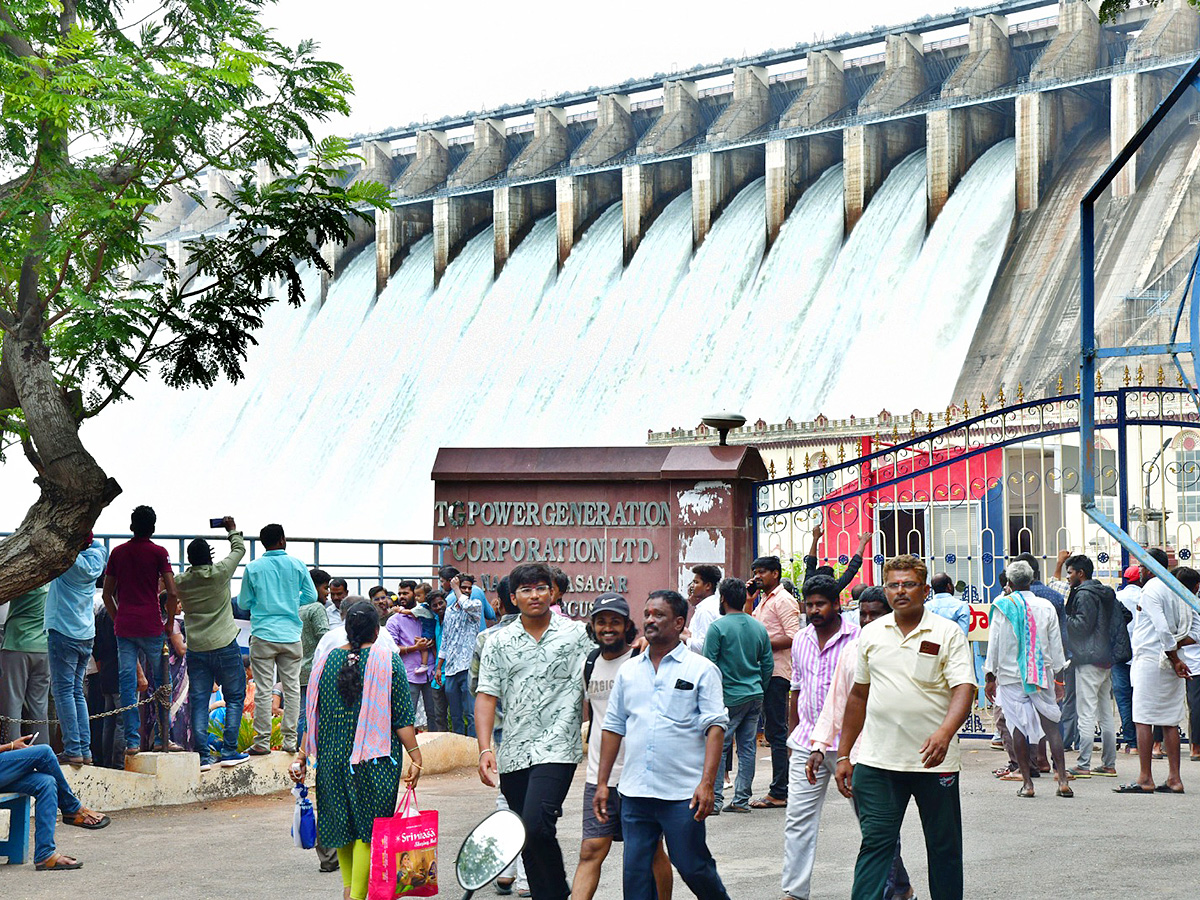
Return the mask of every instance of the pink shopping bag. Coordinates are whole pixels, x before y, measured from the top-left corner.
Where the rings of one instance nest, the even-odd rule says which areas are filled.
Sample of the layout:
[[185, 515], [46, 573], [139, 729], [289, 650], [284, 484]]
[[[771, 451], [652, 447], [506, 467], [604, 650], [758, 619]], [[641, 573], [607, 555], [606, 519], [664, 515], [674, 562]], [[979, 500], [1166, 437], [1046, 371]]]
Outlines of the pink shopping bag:
[[398, 802], [396, 814], [389, 818], [377, 818], [373, 825], [368, 900], [390, 900], [398, 896], [426, 897], [438, 895], [437, 867], [438, 811], [422, 812], [418, 809], [414, 789], [408, 788]]

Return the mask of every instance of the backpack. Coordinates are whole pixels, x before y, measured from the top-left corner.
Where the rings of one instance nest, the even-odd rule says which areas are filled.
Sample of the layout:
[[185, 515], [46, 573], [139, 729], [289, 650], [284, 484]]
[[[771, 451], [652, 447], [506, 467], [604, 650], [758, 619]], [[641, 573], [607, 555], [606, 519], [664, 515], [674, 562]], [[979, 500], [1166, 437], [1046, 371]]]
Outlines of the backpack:
[[1133, 655], [1129, 633], [1127, 627], [1128, 623], [1132, 621], [1132, 613], [1118, 600], [1114, 599], [1114, 607], [1113, 614], [1109, 616], [1109, 636], [1112, 661], [1115, 666], [1130, 663]]
[[[593, 710], [590, 700], [586, 700], [587, 694], [587, 686], [593, 673], [596, 662], [600, 656], [602, 651], [599, 646], [590, 651], [585, 661], [583, 673], [583, 686], [588, 714], [588, 718], [589, 722], [593, 722]], [[640, 648], [634, 647], [630, 660], [640, 654]]]

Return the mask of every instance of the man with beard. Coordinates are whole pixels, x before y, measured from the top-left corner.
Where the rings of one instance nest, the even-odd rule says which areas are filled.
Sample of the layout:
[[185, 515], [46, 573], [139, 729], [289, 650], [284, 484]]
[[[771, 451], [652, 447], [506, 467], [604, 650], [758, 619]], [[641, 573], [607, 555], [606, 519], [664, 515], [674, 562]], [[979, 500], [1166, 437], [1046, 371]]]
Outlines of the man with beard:
[[[618, 793], [613, 804], [616, 808], [606, 824], [596, 820], [593, 804], [599, 770], [602, 727], [612, 689], [619, 669], [639, 653], [631, 645], [637, 634], [626, 599], [618, 593], [605, 593], [596, 598], [591, 607], [591, 632], [599, 646], [591, 651], [584, 664], [584, 713], [589, 725], [587, 761], [587, 778], [584, 792], [582, 842], [572, 889], [572, 900], [592, 900], [597, 890], [602, 865], [614, 841], [622, 841]], [[671, 865], [660, 841], [653, 862], [654, 876], [659, 900], [670, 900], [673, 888]], [[608, 788], [615, 788], [620, 780], [624, 754], [619, 753], [608, 779]]]
[[627, 900], [651, 900], [656, 892], [652, 861], [660, 839], [665, 837], [671, 860], [692, 893], [706, 900], [729, 900], [706, 841], [704, 821], [711, 813], [727, 718], [724, 706], [720, 672], [710, 661], [690, 652], [680, 641], [689, 607], [677, 591], [661, 590], [650, 594], [645, 607], [643, 631], [649, 649], [618, 672], [603, 724], [600, 763], [593, 803], [595, 817], [602, 825], [610, 820], [609, 779], [624, 740], [626, 751], [620, 786], [621, 824], [624, 841], [623, 897]]
[[413, 582], [401, 582], [401, 589], [396, 601], [400, 611], [388, 619], [385, 627], [395, 642], [406, 669], [406, 674], [414, 710], [418, 709], [418, 704], [424, 705], [427, 726], [435, 721], [435, 705], [428, 667], [424, 663], [424, 658], [433, 648], [433, 644], [424, 637], [422, 631], [422, 621], [414, 613], [416, 604]]
[[782, 888], [784, 897], [805, 900], [809, 897], [821, 813], [829, 783], [833, 775], [833, 760], [823, 756], [812, 780], [806, 774], [813, 729], [826, 701], [839, 660], [859, 634], [859, 627], [841, 616], [840, 591], [835, 580], [829, 576], [815, 575], [805, 581], [802, 588], [808, 625], [796, 634], [791, 651], [791, 687], [788, 718], [789, 787], [785, 822]]
[[757, 603], [753, 615], [768, 630], [775, 661], [773, 674], [768, 685], [763, 704], [764, 731], [771, 748], [772, 778], [767, 794], [749, 804], [756, 809], [785, 808], [787, 804], [789, 775], [788, 754], [788, 692], [792, 677], [792, 641], [799, 630], [799, 607], [795, 597], [782, 586], [781, 564], [778, 556], [766, 556], [755, 559], [752, 564], [753, 579], [747, 584], [748, 599]]

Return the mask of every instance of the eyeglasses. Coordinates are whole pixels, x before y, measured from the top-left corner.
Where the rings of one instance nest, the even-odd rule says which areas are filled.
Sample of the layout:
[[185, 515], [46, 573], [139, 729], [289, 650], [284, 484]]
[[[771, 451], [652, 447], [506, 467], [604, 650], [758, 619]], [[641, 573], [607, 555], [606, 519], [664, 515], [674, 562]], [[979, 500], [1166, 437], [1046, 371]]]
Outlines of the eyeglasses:
[[535, 586], [523, 586], [518, 588], [515, 593], [518, 597], [527, 598], [537, 595], [549, 595], [551, 592], [551, 586], [544, 584], [540, 584]]
[[906, 591], [913, 590], [922, 586], [922, 584], [914, 581], [906, 581], [904, 582], [890, 582], [885, 585], [886, 589], [893, 591], [905, 590]]

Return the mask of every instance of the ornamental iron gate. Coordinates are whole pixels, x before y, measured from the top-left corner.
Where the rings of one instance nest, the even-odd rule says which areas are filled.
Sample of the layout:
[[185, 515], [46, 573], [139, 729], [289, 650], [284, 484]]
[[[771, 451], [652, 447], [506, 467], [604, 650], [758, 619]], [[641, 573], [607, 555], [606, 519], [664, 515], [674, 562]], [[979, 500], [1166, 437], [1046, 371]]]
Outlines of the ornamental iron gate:
[[[1094, 560], [1097, 577], [1115, 585], [1128, 562], [1128, 553], [1084, 513], [1080, 500], [1082, 477], [1079, 437], [1079, 393], [988, 410], [985, 400], [978, 415], [950, 406], [939, 429], [932, 414], [914, 413], [909, 434], [874, 435], [855, 442], [859, 455], [846, 459], [847, 439], [835, 437], [805, 458], [820, 466], [795, 475], [756, 483], [753, 517], [756, 555], [776, 554], [786, 563], [799, 561], [811, 548], [814, 525], [824, 526], [816, 553], [819, 563], [844, 568], [864, 532], [870, 533], [870, 557], [858, 578], [868, 584], [878, 583], [885, 558], [909, 552], [925, 560], [930, 573], [949, 572], [971, 602], [988, 602], [999, 593], [999, 575], [1007, 561], [1025, 551], [1041, 560], [1043, 581], [1052, 573], [1059, 551], [1084, 552]], [[1200, 551], [1200, 421], [1192, 394], [1184, 388], [1130, 386], [1095, 393], [1096, 432], [1094, 466], [1097, 506], [1145, 546], [1162, 546], [1182, 564]]]

